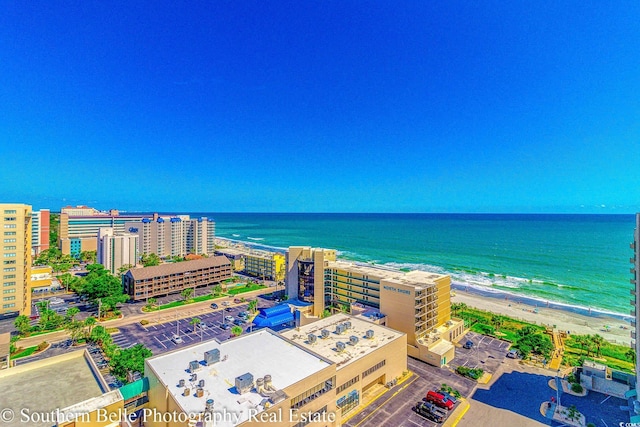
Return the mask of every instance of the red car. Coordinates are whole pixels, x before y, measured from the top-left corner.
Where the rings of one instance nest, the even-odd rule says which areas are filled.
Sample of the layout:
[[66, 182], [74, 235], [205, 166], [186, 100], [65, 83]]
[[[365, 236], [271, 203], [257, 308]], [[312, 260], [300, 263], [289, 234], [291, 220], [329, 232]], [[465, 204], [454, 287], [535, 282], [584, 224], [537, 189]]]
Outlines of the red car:
[[453, 409], [455, 403], [449, 399], [442, 394], [434, 391], [429, 391], [426, 395], [426, 400], [442, 408], [449, 410]]

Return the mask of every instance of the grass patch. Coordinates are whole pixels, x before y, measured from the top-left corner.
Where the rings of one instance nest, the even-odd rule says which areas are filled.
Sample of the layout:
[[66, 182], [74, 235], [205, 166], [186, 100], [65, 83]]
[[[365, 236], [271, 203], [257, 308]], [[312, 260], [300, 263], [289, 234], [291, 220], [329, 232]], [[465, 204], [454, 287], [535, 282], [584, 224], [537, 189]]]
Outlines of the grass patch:
[[30, 356], [35, 353], [38, 349], [38, 346], [33, 346], [27, 348], [16, 354], [11, 356], [11, 359], [14, 360], [16, 359], [25, 357]]
[[63, 331], [65, 330], [64, 326], [63, 328], [59, 328], [50, 330], [38, 331], [34, 332], [30, 332], [26, 337], [31, 337], [45, 334], [59, 331]]
[[216, 295], [208, 294], [189, 299], [188, 301], [181, 300], [175, 301], [166, 304], [153, 307], [150, 310], [145, 307], [143, 309], [144, 312], [148, 312], [162, 310], [170, 308], [178, 307], [199, 302], [208, 301], [208, 300], [217, 299], [224, 297], [224, 295]]
[[629, 347], [608, 342], [604, 342], [600, 350], [600, 357], [595, 357], [593, 348], [588, 352], [579, 345], [574, 336], [570, 336], [565, 342], [565, 355], [564, 362], [571, 366], [580, 366], [582, 360], [591, 360], [605, 365], [611, 368], [627, 372], [634, 373], [634, 364], [628, 358], [627, 354]]
[[249, 284], [251, 285], [242, 286], [238, 286], [228, 291], [228, 294], [233, 295], [237, 295], [241, 293], [244, 293], [267, 288], [267, 286], [258, 284]]

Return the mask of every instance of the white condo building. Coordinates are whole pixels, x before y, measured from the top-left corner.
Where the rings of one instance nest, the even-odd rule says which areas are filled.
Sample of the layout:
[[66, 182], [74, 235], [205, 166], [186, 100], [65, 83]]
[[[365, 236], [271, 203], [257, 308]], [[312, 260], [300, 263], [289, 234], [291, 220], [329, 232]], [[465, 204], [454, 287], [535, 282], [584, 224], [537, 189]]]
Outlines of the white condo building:
[[97, 262], [101, 264], [113, 274], [117, 273], [119, 268], [125, 265], [129, 265], [136, 266], [138, 257], [138, 235], [127, 233], [123, 233], [115, 234], [113, 228], [100, 228], [98, 232], [97, 255]]

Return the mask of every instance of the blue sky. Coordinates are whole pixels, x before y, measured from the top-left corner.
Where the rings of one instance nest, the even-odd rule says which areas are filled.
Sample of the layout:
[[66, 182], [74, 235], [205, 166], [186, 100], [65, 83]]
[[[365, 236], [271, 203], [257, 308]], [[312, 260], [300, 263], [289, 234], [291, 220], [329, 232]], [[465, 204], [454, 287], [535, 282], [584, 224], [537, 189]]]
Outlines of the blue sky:
[[640, 5], [637, 1], [489, 2], [340, 1], [92, 2], [38, 2], [4, 1], [0, 13], [0, 159], [0, 200], [22, 202], [57, 210], [68, 203], [129, 210], [239, 212], [571, 212], [628, 213], [640, 210]]

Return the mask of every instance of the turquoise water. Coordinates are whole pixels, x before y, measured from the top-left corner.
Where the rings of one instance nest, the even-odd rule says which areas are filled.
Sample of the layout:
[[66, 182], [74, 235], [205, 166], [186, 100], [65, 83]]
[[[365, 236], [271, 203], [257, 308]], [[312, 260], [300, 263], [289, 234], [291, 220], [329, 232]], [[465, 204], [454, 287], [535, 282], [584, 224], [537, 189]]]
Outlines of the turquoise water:
[[633, 240], [634, 215], [508, 215], [362, 214], [222, 214], [210, 214], [216, 221], [216, 236], [283, 248], [293, 245], [305, 245], [338, 249], [343, 258], [398, 267], [450, 273], [454, 282], [497, 292], [510, 292], [549, 301], [629, 315], [631, 251], [628, 244]]

